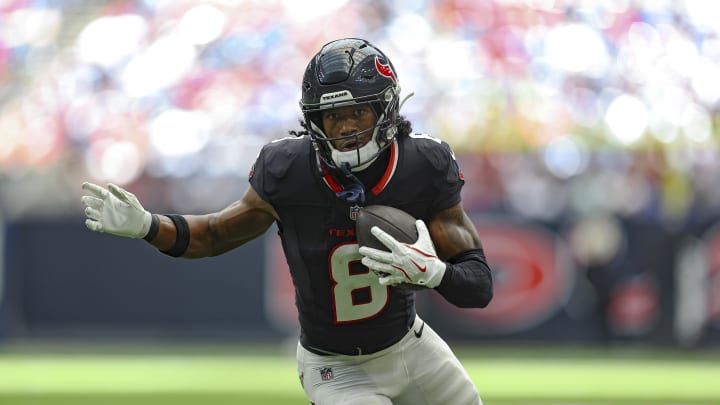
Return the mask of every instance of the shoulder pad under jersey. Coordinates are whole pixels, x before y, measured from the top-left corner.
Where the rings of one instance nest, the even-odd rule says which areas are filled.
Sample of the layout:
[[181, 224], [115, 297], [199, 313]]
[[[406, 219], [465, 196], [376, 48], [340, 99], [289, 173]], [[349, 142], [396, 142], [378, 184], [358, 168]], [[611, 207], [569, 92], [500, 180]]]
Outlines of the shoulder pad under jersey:
[[308, 153], [308, 149], [311, 149], [309, 145], [309, 137], [304, 136], [302, 137], [289, 136], [272, 141], [264, 146], [261, 152], [264, 162], [264, 170], [272, 176], [279, 179], [285, 177], [288, 171], [293, 165], [296, 159], [300, 156]]
[[440, 139], [424, 133], [413, 133], [408, 135], [408, 141], [414, 144], [418, 151], [422, 153], [435, 170], [442, 170], [447, 168], [449, 162], [456, 160], [449, 145]]

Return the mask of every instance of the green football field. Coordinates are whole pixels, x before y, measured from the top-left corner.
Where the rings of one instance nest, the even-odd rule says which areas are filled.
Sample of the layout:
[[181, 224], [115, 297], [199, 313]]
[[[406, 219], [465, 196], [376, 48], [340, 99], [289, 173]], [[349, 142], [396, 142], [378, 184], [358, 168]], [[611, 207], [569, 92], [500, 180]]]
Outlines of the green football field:
[[[75, 347], [56, 347], [9, 349], [0, 346], [0, 404], [106, 405], [125, 404], [141, 405], [230, 404], [307, 404], [300, 387], [291, 350], [265, 347], [239, 347], [171, 348], [165, 347], [82, 349]], [[479, 387], [485, 404], [519, 405], [546, 404], [578, 405], [585, 404], [720, 404], [720, 351], [599, 350], [536, 347], [516, 348], [503, 347], [477, 349], [457, 348], [458, 355]]]

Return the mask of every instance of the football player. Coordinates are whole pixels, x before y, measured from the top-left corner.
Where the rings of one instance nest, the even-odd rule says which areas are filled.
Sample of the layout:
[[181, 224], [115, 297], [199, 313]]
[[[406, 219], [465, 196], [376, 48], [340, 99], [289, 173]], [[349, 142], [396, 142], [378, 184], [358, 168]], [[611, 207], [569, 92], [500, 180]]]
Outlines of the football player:
[[[146, 211], [135, 196], [112, 183], [106, 187], [84, 182], [86, 225], [90, 230], [146, 240], [166, 255], [189, 258], [213, 256], [232, 250], [263, 234], [275, 222], [293, 279], [301, 329], [297, 349], [298, 372], [307, 398], [314, 404], [474, 405], [483, 403], [473, 382], [448, 345], [415, 313], [415, 289], [430, 288], [458, 307], [486, 307], [492, 298], [492, 277], [476, 229], [462, 207], [460, 192], [465, 181], [448, 144], [430, 135], [412, 132], [411, 123], [400, 115], [400, 87], [395, 69], [385, 54], [364, 39], [346, 38], [327, 43], [309, 62], [302, 81], [302, 129], [262, 147], [249, 177], [250, 186], [240, 200], [220, 211], [204, 215], [158, 215]], [[371, 232], [388, 247], [387, 251], [357, 246], [354, 219], [360, 207], [373, 204], [389, 205], [406, 211], [417, 219], [418, 240], [413, 244], [401, 244], [376, 226]]]

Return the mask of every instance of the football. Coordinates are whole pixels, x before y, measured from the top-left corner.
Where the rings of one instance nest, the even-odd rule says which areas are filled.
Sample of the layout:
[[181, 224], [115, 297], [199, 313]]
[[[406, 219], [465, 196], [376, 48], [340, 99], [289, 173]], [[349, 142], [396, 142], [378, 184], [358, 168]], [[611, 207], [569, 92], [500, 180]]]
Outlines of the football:
[[416, 219], [405, 211], [390, 206], [382, 205], [372, 205], [360, 209], [356, 221], [356, 234], [359, 245], [386, 251], [390, 250], [371, 233], [371, 227], [377, 226], [400, 242], [412, 244], [417, 241], [418, 235], [415, 223]]
[[[372, 205], [360, 209], [356, 221], [356, 234], [359, 245], [378, 249], [388, 251], [390, 250], [371, 233], [371, 228], [376, 225], [392, 236], [397, 240], [404, 243], [415, 243], [419, 236], [415, 225], [416, 219], [406, 212], [393, 207], [382, 205]], [[410, 291], [414, 291], [427, 290], [427, 287], [420, 285], [403, 283], [394, 287]]]

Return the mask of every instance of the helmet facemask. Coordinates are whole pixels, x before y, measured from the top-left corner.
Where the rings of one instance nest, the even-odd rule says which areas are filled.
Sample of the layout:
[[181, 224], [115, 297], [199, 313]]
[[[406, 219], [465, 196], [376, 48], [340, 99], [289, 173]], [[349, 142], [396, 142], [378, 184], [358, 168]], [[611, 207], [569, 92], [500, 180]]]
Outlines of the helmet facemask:
[[[346, 162], [351, 171], [360, 171], [365, 169], [376, 160], [379, 155], [388, 147], [397, 134], [398, 108], [397, 88], [391, 87], [384, 91], [383, 100], [387, 100], [387, 102], [372, 101], [368, 102], [337, 102], [323, 105], [317, 110], [305, 112], [305, 118], [316, 148], [325, 164], [332, 168], [340, 168]], [[361, 104], [370, 104], [377, 118], [375, 125], [371, 127], [355, 133], [333, 138], [327, 136], [322, 125], [321, 113], [327, 110]], [[372, 131], [370, 139], [363, 145], [353, 150], [342, 151], [337, 149], [332, 143], [354, 138], [357, 144], [361, 143], [361, 136]]]

